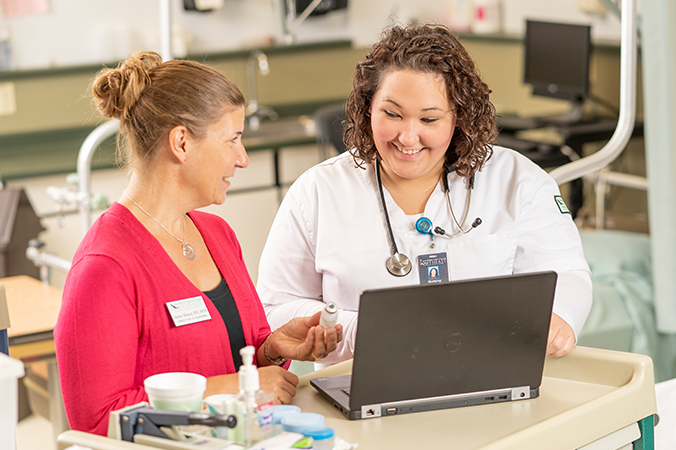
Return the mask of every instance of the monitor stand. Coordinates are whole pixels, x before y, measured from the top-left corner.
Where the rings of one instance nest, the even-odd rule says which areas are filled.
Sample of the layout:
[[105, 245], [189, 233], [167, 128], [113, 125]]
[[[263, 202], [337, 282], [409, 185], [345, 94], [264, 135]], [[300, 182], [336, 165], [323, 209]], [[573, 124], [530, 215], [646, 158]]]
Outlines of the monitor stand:
[[571, 125], [578, 123], [584, 122], [583, 117], [583, 101], [573, 101], [569, 110], [562, 114], [538, 116], [535, 119], [544, 125], [560, 126]]

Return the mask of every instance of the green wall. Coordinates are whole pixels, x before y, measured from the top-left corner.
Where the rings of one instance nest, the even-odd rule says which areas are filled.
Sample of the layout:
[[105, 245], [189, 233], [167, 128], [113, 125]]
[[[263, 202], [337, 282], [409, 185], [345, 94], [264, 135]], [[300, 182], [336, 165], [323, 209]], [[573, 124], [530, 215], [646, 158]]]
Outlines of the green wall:
[[[73, 171], [80, 144], [89, 131], [103, 119], [95, 112], [88, 91], [90, 80], [101, 67], [89, 66], [60, 69], [0, 74], [0, 83], [10, 82], [15, 84], [17, 111], [15, 115], [0, 117], [0, 179], [7, 179]], [[271, 72], [267, 77], [258, 76], [258, 104], [275, 107], [282, 115], [310, 114], [321, 105], [345, 98], [351, 89], [351, 81], [356, 63], [363, 57], [367, 49], [353, 47], [347, 42], [319, 44], [265, 49]], [[500, 113], [540, 114], [565, 110], [567, 105], [563, 101], [533, 98], [528, 89], [521, 81], [522, 43], [520, 39], [475, 37], [468, 36], [462, 38], [493, 93], [493, 100]], [[592, 92], [612, 104], [618, 105], [619, 79], [619, 48], [615, 46], [596, 46], [592, 58], [591, 72]], [[191, 56], [191, 58], [213, 65], [247, 92], [246, 62], [250, 53], [243, 51], [229, 53]], [[109, 167], [114, 161], [111, 143], [106, 151], [97, 154], [93, 167]]]

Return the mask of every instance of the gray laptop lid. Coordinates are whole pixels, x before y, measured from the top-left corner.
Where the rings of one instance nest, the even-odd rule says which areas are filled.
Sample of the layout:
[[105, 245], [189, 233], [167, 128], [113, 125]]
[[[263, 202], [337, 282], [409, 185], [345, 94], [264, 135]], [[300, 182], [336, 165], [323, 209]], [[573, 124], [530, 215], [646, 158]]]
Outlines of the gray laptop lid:
[[428, 285], [365, 291], [361, 298], [349, 406], [354, 412], [366, 405], [527, 386], [533, 391], [540, 387], [557, 275], [553, 272], [535, 273]]

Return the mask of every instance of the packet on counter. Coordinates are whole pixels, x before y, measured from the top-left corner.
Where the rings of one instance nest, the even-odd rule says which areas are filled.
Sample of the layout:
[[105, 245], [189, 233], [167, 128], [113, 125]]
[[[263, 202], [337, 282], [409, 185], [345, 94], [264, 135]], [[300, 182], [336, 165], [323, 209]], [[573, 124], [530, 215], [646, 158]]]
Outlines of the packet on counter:
[[334, 450], [352, 450], [357, 448], [359, 444], [351, 444], [338, 436], [337, 435], [334, 439]]
[[259, 442], [250, 447], [248, 450], [287, 450], [292, 448], [300, 441], [306, 438], [304, 435], [298, 433], [288, 432], [283, 432], [279, 434]]

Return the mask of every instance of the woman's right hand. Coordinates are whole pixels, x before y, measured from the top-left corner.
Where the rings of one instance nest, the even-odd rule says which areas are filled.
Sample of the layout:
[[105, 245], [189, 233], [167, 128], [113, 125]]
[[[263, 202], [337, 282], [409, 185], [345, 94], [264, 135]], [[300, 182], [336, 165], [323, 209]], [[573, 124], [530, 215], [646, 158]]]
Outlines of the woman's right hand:
[[207, 377], [207, 386], [204, 394], [204, 398], [217, 394], [236, 394], [239, 390], [239, 384], [238, 373], [222, 375]]
[[299, 378], [294, 374], [279, 366], [272, 365], [258, 368], [260, 384], [260, 389], [272, 394], [275, 400], [275, 404], [288, 404], [296, 393], [296, 387], [299, 382]]

